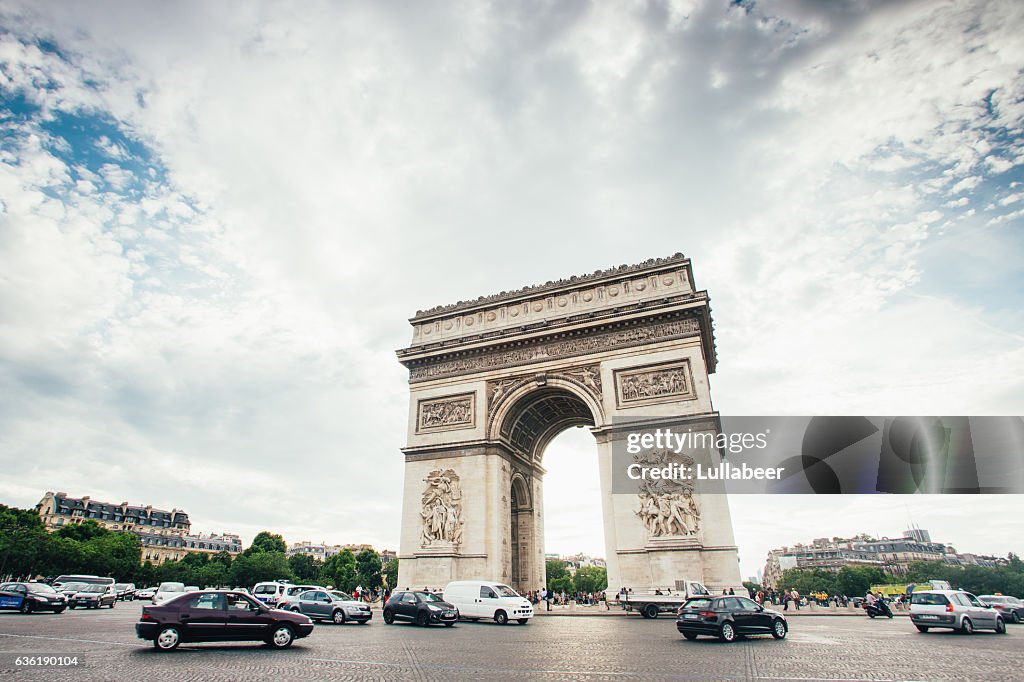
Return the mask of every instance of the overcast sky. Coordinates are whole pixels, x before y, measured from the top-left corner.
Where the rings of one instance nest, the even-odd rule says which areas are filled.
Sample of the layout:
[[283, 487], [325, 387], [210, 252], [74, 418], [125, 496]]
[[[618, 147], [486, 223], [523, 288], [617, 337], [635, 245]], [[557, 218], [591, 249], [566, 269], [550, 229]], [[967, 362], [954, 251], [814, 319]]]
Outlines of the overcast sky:
[[[714, 405], [725, 414], [1024, 414], [1024, 4], [1017, 2], [448, 2], [0, 2], [0, 502], [31, 507], [46, 490], [188, 510], [197, 531], [283, 532], [287, 539], [398, 545], [408, 377], [393, 353], [412, 339], [407, 319], [418, 309], [682, 251], [691, 257], [697, 284], [711, 294], [720, 362], [712, 381]], [[1024, 551], [1021, 499], [735, 498], [732, 505], [744, 576], [756, 573], [771, 546], [859, 531], [896, 535], [912, 520], [963, 551]], [[574, 431], [551, 446], [547, 503], [549, 551], [602, 553], [592, 448], [587, 431]]]

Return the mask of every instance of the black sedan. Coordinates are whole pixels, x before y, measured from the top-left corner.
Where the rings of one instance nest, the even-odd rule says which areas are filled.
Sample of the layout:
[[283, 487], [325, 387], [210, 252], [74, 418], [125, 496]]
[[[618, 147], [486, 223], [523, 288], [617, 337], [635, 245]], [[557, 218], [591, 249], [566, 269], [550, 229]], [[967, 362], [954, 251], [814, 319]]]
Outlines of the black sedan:
[[139, 638], [152, 641], [158, 651], [172, 651], [185, 642], [242, 641], [262, 641], [273, 648], [282, 649], [289, 647], [295, 639], [307, 637], [314, 629], [313, 621], [305, 615], [270, 608], [241, 592], [212, 590], [185, 594], [157, 606], [144, 606], [135, 631]]
[[687, 600], [679, 609], [676, 623], [677, 629], [688, 640], [694, 640], [700, 635], [715, 636], [726, 642], [732, 642], [738, 637], [747, 635], [770, 634], [776, 639], [784, 639], [788, 631], [787, 621], [781, 613], [768, 609], [745, 597], [731, 596], [700, 597]]
[[68, 607], [72, 609], [77, 607], [98, 609], [103, 606], [108, 606], [112, 609], [114, 608], [117, 600], [117, 593], [113, 584], [108, 585], [96, 584], [85, 584], [80, 587], [80, 589], [68, 597]]
[[397, 620], [412, 622], [422, 626], [427, 626], [433, 623], [443, 623], [447, 628], [455, 624], [459, 617], [458, 609], [453, 605], [443, 600], [439, 595], [423, 591], [402, 591], [394, 593], [385, 605], [383, 611], [383, 618], [385, 623], [392, 624]]
[[67, 601], [64, 596], [45, 583], [32, 583], [17, 582], [0, 584], [0, 609], [9, 610], [16, 610], [26, 614], [36, 611], [50, 611], [56, 613], [62, 613], [67, 607]]

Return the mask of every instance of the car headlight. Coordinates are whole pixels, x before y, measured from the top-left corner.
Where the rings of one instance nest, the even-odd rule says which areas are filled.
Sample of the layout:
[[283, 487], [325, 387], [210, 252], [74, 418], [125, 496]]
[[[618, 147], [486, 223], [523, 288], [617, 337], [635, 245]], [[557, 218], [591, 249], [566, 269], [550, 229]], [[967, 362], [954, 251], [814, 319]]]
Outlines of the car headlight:
[[432, 604], [427, 607], [432, 611], [434, 611], [439, 612], [443, 610], [442, 608]]

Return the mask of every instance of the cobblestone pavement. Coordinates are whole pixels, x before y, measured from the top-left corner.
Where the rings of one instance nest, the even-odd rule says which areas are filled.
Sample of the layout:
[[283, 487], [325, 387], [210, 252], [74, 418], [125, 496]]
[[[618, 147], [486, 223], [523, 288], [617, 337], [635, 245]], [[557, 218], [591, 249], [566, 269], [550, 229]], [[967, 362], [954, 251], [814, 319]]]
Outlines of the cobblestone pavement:
[[[0, 613], [0, 678], [19, 680], [143, 680], [151, 682], [166, 680], [461, 680], [465, 679], [554, 680], [748, 680], [795, 681], [1020, 679], [1024, 664], [1024, 625], [1009, 626], [1009, 634], [979, 633], [970, 637], [941, 631], [920, 635], [906, 619], [803, 617], [791, 621], [791, 635], [781, 642], [763, 636], [731, 644], [703, 638], [688, 643], [676, 632], [673, 619], [544, 617], [526, 626], [467, 623], [450, 628], [382, 624], [378, 611], [369, 626], [318, 624], [313, 634], [283, 652], [248, 643], [187, 645], [172, 653], [159, 653], [133, 634], [141, 607], [131, 602], [111, 610], [66, 612], [61, 615]], [[84, 655], [85, 666], [65, 669], [15, 668], [14, 654]]]

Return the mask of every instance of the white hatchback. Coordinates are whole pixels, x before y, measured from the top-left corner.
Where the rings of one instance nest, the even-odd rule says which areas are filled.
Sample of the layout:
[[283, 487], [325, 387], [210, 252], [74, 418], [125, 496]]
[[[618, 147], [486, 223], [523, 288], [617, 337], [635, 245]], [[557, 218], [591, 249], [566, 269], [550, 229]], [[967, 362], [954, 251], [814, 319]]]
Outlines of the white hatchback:
[[955, 630], [964, 634], [972, 634], [975, 630], [988, 629], [1004, 635], [1006, 631], [1005, 622], [998, 611], [978, 600], [973, 594], [958, 590], [931, 590], [915, 591], [911, 594], [910, 607], [910, 619], [922, 634], [932, 628], [946, 628]]

